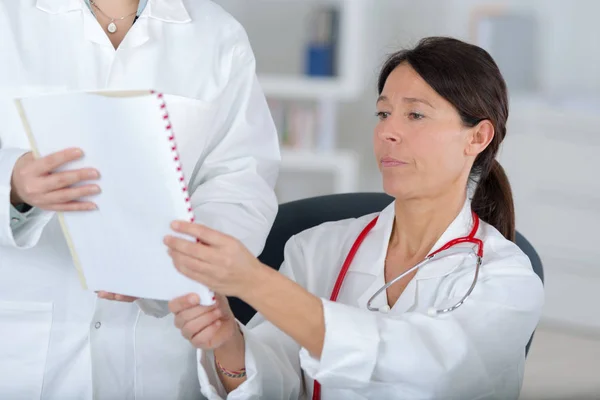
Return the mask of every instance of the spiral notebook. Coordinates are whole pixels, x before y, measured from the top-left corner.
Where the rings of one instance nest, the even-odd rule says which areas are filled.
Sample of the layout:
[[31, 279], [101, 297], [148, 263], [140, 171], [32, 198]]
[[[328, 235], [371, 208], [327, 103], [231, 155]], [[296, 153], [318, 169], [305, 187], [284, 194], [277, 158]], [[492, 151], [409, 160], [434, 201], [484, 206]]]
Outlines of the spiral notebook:
[[148, 299], [167, 300], [189, 293], [198, 293], [203, 304], [208, 305], [214, 302], [213, 293], [205, 286], [189, 279], [176, 270], [163, 242], [165, 235], [175, 235], [169, 226], [173, 220], [194, 221], [194, 215], [176, 143], [176, 127], [172, 126], [168, 112], [169, 95], [149, 91], [137, 91], [123, 92], [108, 91], [104, 92], [65, 93], [23, 98], [15, 100], [33, 151], [38, 158], [67, 148], [78, 147], [84, 151], [83, 158], [64, 167], [70, 169], [93, 167], [100, 171], [101, 176], [98, 183], [103, 192], [89, 199], [98, 205], [97, 211], [57, 213], [63, 232], [84, 288], [94, 291], [104, 291]]

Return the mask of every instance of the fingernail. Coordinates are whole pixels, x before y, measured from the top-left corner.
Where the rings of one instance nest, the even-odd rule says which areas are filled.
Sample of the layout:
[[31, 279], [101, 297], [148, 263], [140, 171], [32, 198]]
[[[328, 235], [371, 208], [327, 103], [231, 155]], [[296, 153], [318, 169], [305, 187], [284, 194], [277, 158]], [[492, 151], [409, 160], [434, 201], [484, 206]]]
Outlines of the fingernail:
[[101, 188], [99, 186], [95, 186], [91, 189], [91, 193], [96, 194], [97, 194], [101, 192]]
[[174, 229], [178, 229], [182, 226], [181, 225], [179, 222], [175, 221], [176, 222], [172, 222], [171, 227]]
[[87, 178], [91, 179], [95, 179], [99, 177], [99, 173], [96, 171], [89, 171], [87, 174]]
[[200, 303], [200, 301], [197, 295], [192, 295], [188, 296], [188, 301], [190, 305], [199, 305]]
[[83, 153], [81, 149], [74, 149], [73, 151], [73, 155], [75, 156], [79, 156], [83, 155]]

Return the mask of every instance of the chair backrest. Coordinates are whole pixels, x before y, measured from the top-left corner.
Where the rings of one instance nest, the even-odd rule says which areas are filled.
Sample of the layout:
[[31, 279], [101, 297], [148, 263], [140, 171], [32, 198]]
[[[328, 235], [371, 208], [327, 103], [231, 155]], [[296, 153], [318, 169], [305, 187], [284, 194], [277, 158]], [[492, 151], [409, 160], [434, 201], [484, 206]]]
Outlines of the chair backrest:
[[[291, 237], [305, 230], [326, 222], [358, 217], [381, 211], [392, 202], [393, 198], [384, 193], [351, 193], [322, 196], [304, 199], [283, 204], [279, 206], [279, 210], [273, 226], [267, 240], [263, 251], [259, 258], [263, 263], [278, 270], [284, 259], [284, 246]], [[544, 280], [543, 268], [540, 258], [534, 248], [521, 234], [517, 232], [516, 243], [531, 260], [534, 271]], [[246, 324], [256, 312], [251, 307], [238, 299], [232, 298], [230, 300], [233, 312], [240, 322]], [[531, 341], [527, 345], [527, 352]]]

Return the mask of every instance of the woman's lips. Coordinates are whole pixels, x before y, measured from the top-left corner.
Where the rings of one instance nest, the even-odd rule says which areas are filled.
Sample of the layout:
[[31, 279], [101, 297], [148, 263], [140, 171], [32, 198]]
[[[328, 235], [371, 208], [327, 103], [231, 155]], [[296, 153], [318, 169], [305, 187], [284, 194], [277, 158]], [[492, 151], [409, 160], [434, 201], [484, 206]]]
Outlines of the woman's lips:
[[391, 167], [397, 167], [407, 165], [407, 163], [397, 159], [390, 157], [385, 157], [381, 159], [381, 165], [386, 168]]

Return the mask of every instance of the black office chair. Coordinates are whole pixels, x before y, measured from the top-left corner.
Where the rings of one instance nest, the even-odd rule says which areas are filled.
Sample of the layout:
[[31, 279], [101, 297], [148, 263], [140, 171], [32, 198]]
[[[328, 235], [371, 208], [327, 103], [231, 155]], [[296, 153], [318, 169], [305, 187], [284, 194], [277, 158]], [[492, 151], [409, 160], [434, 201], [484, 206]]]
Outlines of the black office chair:
[[[265, 247], [259, 258], [262, 262], [278, 270], [284, 259], [284, 246], [290, 237], [305, 230], [326, 222], [358, 217], [372, 213], [379, 212], [392, 202], [393, 198], [384, 193], [350, 193], [315, 197], [286, 203], [279, 206], [279, 211], [271, 231], [267, 239]], [[534, 248], [518, 231], [516, 237], [516, 243], [530, 259], [534, 270], [543, 282], [544, 278], [543, 268], [541, 260]], [[235, 316], [245, 325], [255, 314], [255, 310], [239, 299], [231, 298], [230, 303]], [[526, 354], [531, 344], [532, 336], [526, 348]]]

